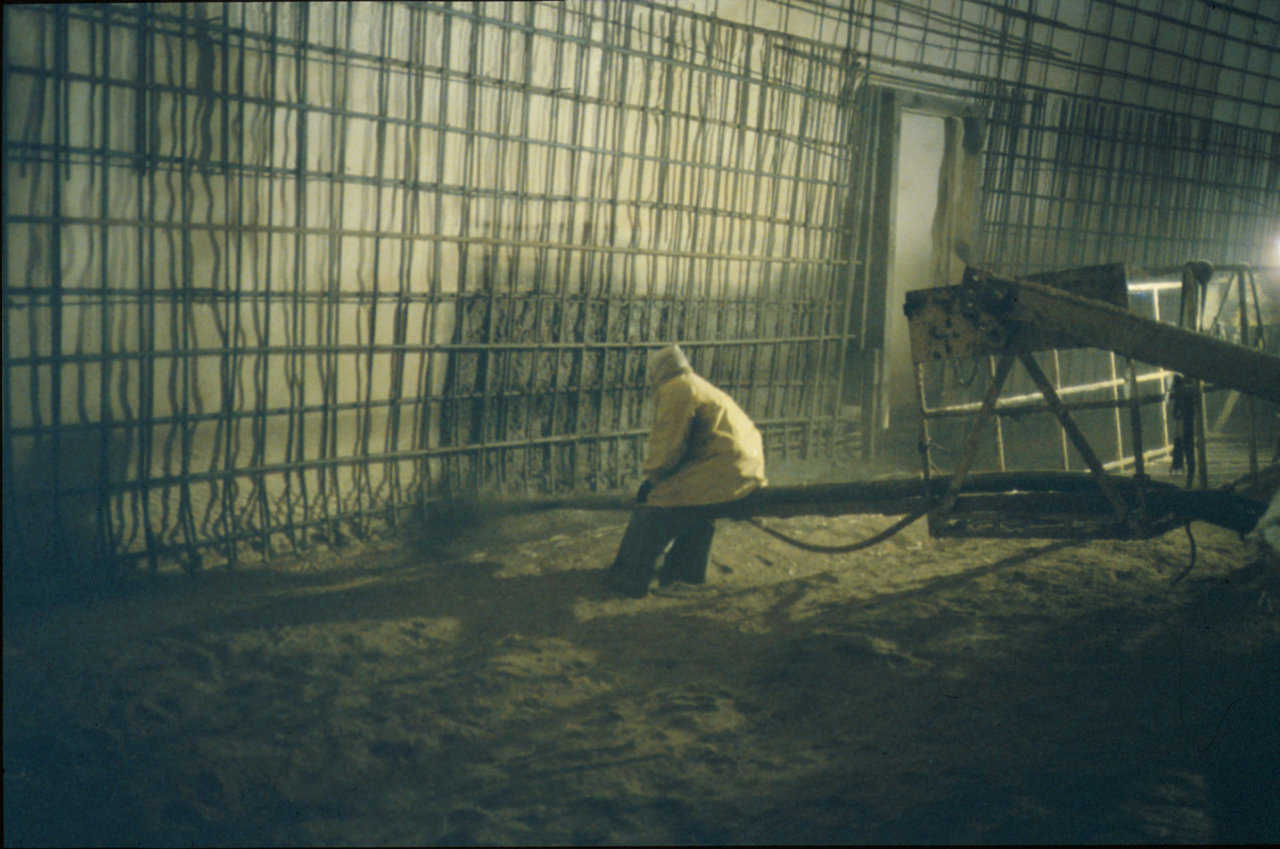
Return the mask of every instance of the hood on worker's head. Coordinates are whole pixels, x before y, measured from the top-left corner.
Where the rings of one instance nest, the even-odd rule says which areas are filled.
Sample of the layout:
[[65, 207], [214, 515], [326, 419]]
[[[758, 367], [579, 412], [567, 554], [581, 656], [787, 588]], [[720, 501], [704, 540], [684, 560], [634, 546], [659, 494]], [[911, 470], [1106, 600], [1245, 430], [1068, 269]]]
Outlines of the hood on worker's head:
[[646, 363], [646, 377], [648, 386], [653, 390], [667, 380], [682, 373], [692, 372], [691, 366], [686, 356], [679, 346], [673, 344], [649, 352]]

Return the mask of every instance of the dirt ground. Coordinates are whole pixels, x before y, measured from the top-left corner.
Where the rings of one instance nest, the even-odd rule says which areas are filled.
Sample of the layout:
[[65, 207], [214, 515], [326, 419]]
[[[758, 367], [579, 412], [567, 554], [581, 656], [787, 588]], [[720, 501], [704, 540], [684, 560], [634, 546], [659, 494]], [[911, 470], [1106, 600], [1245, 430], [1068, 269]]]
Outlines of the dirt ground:
[[[1236, 534], [1193, 524], [1197, 559], [1189, 572], [1190, 541], [1181, 528], [1152, 541], [930, 540], [922, 521], [875, 548], [839, 556], [804, 553], [739, 522], [720, 521], [707, 586], [663, 591], [640, 601], [609, 597], [600, 580], [621, 536], [625, 515], [560, 511], [421, 531], [239, 574], [176, 575], [127, 596], [6, 617], [4, 625], [4, 835], [6, 844], [543, 844], [963, 842], [1216, 842], [1280, 840], [1280, 568], [1252, 560]], [[890, 524], [891, 517], [855, 516], [768, 520], [795, 535], [827, 544], [858, 539]]]

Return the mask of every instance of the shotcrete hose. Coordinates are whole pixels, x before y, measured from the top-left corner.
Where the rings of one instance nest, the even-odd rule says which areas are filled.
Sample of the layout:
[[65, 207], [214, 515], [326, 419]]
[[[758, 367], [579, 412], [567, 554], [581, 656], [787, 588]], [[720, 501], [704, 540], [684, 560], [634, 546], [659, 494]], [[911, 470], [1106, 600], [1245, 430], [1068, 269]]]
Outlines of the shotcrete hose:
[[930, 500], [922, 507], [904, 516], [890, 526], [871, 536], [857, 542], [843, 545], [831, 546], [809, 543], [790, 536], [767, 526], [758, 519], [753, 517], [746, 518], [745, 521], [762, 531], [792, 546], [815, 553], [836, 554], [849, 553], [876, 545], [890, 538], [933, 509], [934, 503]]

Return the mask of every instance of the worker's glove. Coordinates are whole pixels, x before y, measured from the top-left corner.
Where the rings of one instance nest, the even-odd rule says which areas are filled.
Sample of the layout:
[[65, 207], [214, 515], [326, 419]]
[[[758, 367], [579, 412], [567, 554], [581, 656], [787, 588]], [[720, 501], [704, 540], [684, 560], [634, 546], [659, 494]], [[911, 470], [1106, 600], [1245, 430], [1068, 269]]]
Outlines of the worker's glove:
[[645, 503], [653, 487], [653, 483], [649, 480], [645, 480], [639, 488], [636, 494], [635, 500], [637, 504], [641, 504]]

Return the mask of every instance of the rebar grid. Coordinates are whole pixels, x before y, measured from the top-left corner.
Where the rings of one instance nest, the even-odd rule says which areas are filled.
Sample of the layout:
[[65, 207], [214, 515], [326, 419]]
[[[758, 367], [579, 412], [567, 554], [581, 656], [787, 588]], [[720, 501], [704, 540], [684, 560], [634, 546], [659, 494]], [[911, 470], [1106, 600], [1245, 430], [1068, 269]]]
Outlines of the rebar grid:
[[1229, 2], [1170, 4], [1152, 0], [878, 0], [853, 0], [848, 4], [825, 0], [777, 0], [778, 5], [810, 15], [827, 27], [854, 26], [858, 32], [855, 48], [875, 73], [968, 97], [994, 79], [1019, 86], [1023, 97], [1054, 93], [1075, 95], [1103, 105], [1138, 106], [1273, 132], [1280, 128], [1280, 72], [1275, 63], [1275, 46], [1280, 40], [1280, 19], [1269, 0], [1233, 0]]
[[345, 4], [9, 6], [6, 10], [5, 90], [6, 120], [5, 395], [6, 541], [48, 520], [75, 539], [50, 556], [106, 555], [122, 562], [237, 563], [246, 544], [264, 554], [344, 539], [456, 495], [613, 489], [633, 483], [647, 430], [642, 365], [646, 346], [679, 340], [699, 371], [731, 392], [762, 426], [772, 456], [833, 450], [839, 353], [847, 336], [843, 206], [852, 172], [844, 94], [854, 83], [839, 47], [656, 4]]
[[[682, 341], [698, 369], [734, 394], [763, 426], [771, 454], [833, 451], [846, 405], [876, 421], [884, 310], [873, 235], [885, 216], [873, 183], [887, 158], [874, 82], [923, 89], [981, 103], [986, 119], [981, 263], [1008, 275], [1115, 260], [1148, 266], [1192, 257], [1258, 265], [1280, 214], [1280, 27], [1263, 0], [1177, 6], [1139, 0], [850, 0], [713, 0], [701, 3], [195, 4], [13, 6], [5, 7], [4, 428], [6, 559], [15, 515], [68, 551], [236, 564], [243, 542], [265, 553], [358, 533], [461, 493], [609, 489], [628, 484], [644, 440], [643, 347]], [[1102, 427], [1115, 430], [1125, 375], [1105, 356], [1060, 351], [1045, 366], [1058, 386], [1106, 382]], [[1176, 294], [1156, 291], [1149, 308], [1176, 315]]]
[[[918, 2], [907, 0], [866, 0], [852, 4], [858, 47], [874, 83], [947, 95], [981, 104], [986, 117], [981, 206], [981, 249], [968, 261], [1007, 276], [1118, 261], [1148, 267], [1204, 257], [1218, 263], [1272, 264], [1280, 202], [1280, 70], [1275, 60], [1280, 20], [1266, 3], [1167, 4], [1110, 0], [1081, 4], [1058, 0]], [[1139, 365], [1131, 382], [1110, 353], [1078, 350], [1043, 354], [1052, 382], [1064, 395], [1079, 397], [1080, 419], [1111, 455], [1109, 466], [1135, 466], [1170, 449], [1164, 408], [1138, 392], [1139, 383], [1167, 389], [1168, 372]], [[985, 385], [965, 368], [928, 369], [921, 401], [949, 408], [941, 417], [971, 414]], [[1022, 436], [997, 416], [992, 449], [982, 460], [998, 467], [1045, 463], [1034, 427]], [[1177, 320], [1177, 283], [1161, 292], [1133, 289], [1132, 306], [1140, 314]], [[1030, 411], [1021, 401], [1035, 388], [1016, 370], [996, 408], [1014, 413], [1014, 424]], [[844, 6], [822, 0], [779, 0], [834, 20], [846, 14]], [[1122, 405], [1147, 434], [1146, 445], [1135, 446], [1121, 420]], [[1058, 431], [1059, 462], [1065, 469], [1073, 463], [1064, 432]], [[1024, 450], [1006, 451], [1009, 434]]]
[[1280, 42], [1280, 17], [1266, 0], [1173, 5], [1143, 0], [1022, 0], [1012, 3], [993, 0], [855, 0], [849, 7], [826, 0], [778, 0], [787, 8], [806, 9], [828, 21], [851, 18], [858, 31], [854, 47], [874, 80], [944, 92], [984, 104], [987, 118], [983, 192], [984, 251], [977, 261], [997, 273], [1014, 274], [1116, 261], [1134, 265], [1166, 264], [1202, 256], [1226, 263], [1271, 264], [1280, 206], [1280, 70], [1275, 45]]

